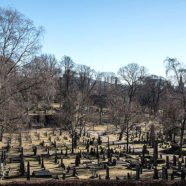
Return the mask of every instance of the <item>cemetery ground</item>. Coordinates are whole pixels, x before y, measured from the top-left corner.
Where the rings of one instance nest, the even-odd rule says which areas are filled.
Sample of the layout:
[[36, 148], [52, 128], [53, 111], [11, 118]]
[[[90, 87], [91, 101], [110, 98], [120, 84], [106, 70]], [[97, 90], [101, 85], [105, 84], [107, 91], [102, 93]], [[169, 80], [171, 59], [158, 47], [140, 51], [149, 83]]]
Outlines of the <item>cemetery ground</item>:
[[72, 137], [68, 131], [64, 131], [57, 128], [48, 128], [34, 129], [26, 131], [21, 131], [20, 133], [4, 134], [2, 141], [0, 143], [1, 165], [0, 170], [1, 184], [16, 185], [26, 184], [35, 185], [41, 184], [46, 185], [97, 185], [98, 183], [104, 185], [152, 185], [176, 185], [174, 184], [185, 185], [185, 180], [186, 156], [184, 156], [186, 150], [186, 146], [183, 146], [183, 156], [179, 158], [176, 147], [165, 141], [162, 131], [159, 125], [155, 125], [154, 131], [157, 131], [156, 139], [153, 139], [152, 130], [150, 133], [150, 124], [145, 124], [135, 125], [135, 129], [131, 131], [129, 139], [129, 147], [127, 153], [127, 147], [125, 135], [119, 142], [118, 138], [121, 131], [111, 124], [103, 125], [96, 125], [93, 127], [89, 123], [81, 133], [78, 129], [73, 138], [73, 146], [72, 143]]

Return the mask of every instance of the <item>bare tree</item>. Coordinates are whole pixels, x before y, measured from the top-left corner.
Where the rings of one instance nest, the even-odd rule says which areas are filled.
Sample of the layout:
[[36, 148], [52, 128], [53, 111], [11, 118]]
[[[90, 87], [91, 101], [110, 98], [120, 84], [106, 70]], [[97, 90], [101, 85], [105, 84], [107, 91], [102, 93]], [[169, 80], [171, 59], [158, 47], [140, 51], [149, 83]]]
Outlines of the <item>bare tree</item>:
[[[173, 143], [177, 143], [176, 138], [176, 137], [180, 132], [180, 123], [179, 119], [180, 115], [180, 106], [181, 106], [178, 99], [176, 98], [175, 97], [173, 92], [174, 92], [173, 87], [168, 87], [169, 90], [163, 96], [161, 102], [161, 110], [163, 111], [160, 118], [163, 126], [164, 133], [166, 137], [167, 142], [168, 140], [172, 142]], [[171, 89], [173, 90], [170, 90]]]
[[75, 100], [76, 96], [74, 84], [75, 75], [75, 71], [74, 67], [75, 65], [71, 58], [67, 56], [64, 56], [61, 62], [60, 66], [61, 72], [61, 76], [59, 82], [59, 92], [60, 96], [61, 114], [61, 120], [62, 118], [61, 124], [63, 124], [66, 129], [67, 127], [70, 131], [73, 127], [72, 128], [73, 122], [73, 114], [75, 107]]
[[[31, 62], [27, 64], [22, 67], [22, 76], [28, 84], [29, 86], [27, 90], [25, 90], [24, 94], [25, 102], [25, 106], [27, 111], [27, 116], [29, 119], [29, 111], [31, 110], [33, 111], [38, 109], [44, 111], [43, 115], [43, 119], [45, 119], [46, 112], [50, 109], [51, 103], [53, 103], [55, 98], [56, 92], [57, 86], [56, 88], [56, 83], [57, 75], [59, 71], [56, 65], [57, 61], [54, 56], [50, 55], [40, 55], [42, 56], [35, 57]], [[45, 122], [45, 120], [43, 120], [43, 125]]]
[[[27, 19], [26, 17], [15, 10], [9, 9], [2, 9], [1, 7], [0, 12], [0, 64], [1, 62], [0, 69], [0, 100], [1, 124], [9, 130], [13, 128], [18, 125], [9, 125], [14, 123], [13, 121], [19, 122], [20, 116], [24, 114], [24, 110], [22, 110], [21, 103], [24, 102], [23, 92], [31, 86], [26, 79], [21, 76], [22, 66], [30, 61], [33, 56], [37, 53], [40, 48], [40, 44], [39, 40], [43, 29], [35, 27], [31, 20]], [[3, 114], [4, 111], [8, 114]]]
[[184, 132], [185, 128], [186, 120], [186, 93], [185, 89], [186, 79], [186, 70], [182, 64], [175, 58], [168, 58], [165, 60], [166, 66], [166, 73], [167, 75], [170, 79], [174, 87], [173, 91], [174, 90], [171, 94], [172, 99], [176, 99], [177, 101], [177, 109], [179, 109], [179, 114], [177, 117], [178, 122], [179, 120], [180, 126], [180, 151], [179, 155], [181, 158], [182, 153], [182, 149]]
[[99, 113], [99, 124], [102, 124], [103, 122], [103, 118], [104, 108], [108, 107], [107, 106], [108, 100], [108, 94], [110, 93], [110, 89], [112, 88], [113, 83], [115, 83], [115, 74], [111, 72], [101, 72], [97, 74], [97, 78], [96, 91], [92, 97], [95, 106], [96, 105], [98, 107]]
[[141, 85], [137, 93], [138, 100], [141, 105], [144, 109], [144, 110], [150, 114], [150, 116], [156, 117], [157, 114], [159, 109], [160, 105], [161, 98], [166, 89], [167, 82], [163, 77], [159, 77], [155, 75], [152, 75], [148, 76], [143, 79], [143, 83]]
[[75, 65], [71, 58], [67, 56], [64, 56], [61, 61], [60, 64], [60, 70], [61, 72], [60, 77], [58, 83], [58, 91], [60, 103], [60, 105], [59, 122], [60, 128], [63, 128], [67, 130], [71, 133], [72, 137], [72, 154], [74, 151], [74, 136], [76, 129], [75, 122], [75, 117], [74, 112], [76, 108], [76, 104], [75, 102], [76, 98], [75, 85], [74, 87], [75, 81], [74, 83], [75, 77], [75, 72], [76, 74], [74, 67]]
[[126, 92], [126, 96], [123, 96], [123, 102], [120, 103], [124, 106], [122, 106], [123, 118], [120, 124], [121, 130], [121, 132], [119, 137], [120, 141], [123, 135], [124, 131], [126, 131], [127, 148], [127, 152], [128, 152], [129, 140], [129, 134], [130, 130], [133, 126], [134, 122], [133, 124], [132, 118], [138, 114], [137, 103], [135, 99], [136, 93], [137, 90], [141, 82], [145, 75], [145, 68], [138, 65], [139, 64], [132, 63], [120, 68], [118, 72], [118, 74], [120, 77], [120, 82], [122, 82], [123, 86], [124, 92]]
[[91, 103], [91, 95], [93, 91], [97, 81], [97, 75], [95, 71], [89, 67], [85, 65], [78, 65], [76, 69], [76, 81], [77, 91], [76, 110], [76, 119], [77, 125], [80, 125], [81, 131], [85, 125], [86, 121], [90, 114], [89, 112], [89, 108]]
[[139, 65], [135, 63], [132, 63], [120, 68], [118, 72], [118, 76], [119, 75], [121, 79], [121, 83], [122, 81], [124, 85], [127, 85], [128, 101], [129, 105], [131, 103], [133, 98], [134, 98], [135, 94], [140, 82], [142, 81], [142, 79], [145, 75], [145, 68], [143, 66], [139, 66]]

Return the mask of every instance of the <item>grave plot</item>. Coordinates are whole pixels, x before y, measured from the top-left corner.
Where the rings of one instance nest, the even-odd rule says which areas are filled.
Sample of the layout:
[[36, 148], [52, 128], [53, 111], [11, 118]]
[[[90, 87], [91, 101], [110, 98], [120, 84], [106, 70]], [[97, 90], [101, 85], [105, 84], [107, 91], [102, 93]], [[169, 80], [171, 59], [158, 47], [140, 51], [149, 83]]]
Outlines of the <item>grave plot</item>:
[[185, 155], [180, 158], [175, 154], [168, 154], [171, 148], [176, 148], [176, 145], [172, 146], [168, 143], [164, 143], [161, 136], [151, 132], [148, 127], [144, 128], [138, 126], [133, 131], [132, 129], [129, 136], [128, 151], [127, 148], [127, 141], [125, 137], [118, 141], [118, 135], [120, 131], [111, 125], [107, 126], [97, 125], [99, 126], [94, 126], [94, 130], [89, 126], [86, 127], [84, 132], [80, 135], [78, 130], [73, 136], [66, 131], [62, 131], [59, 129], [44, 128], [27, 131], [22, 131], [21, 133], [5, 134], [2, 141], [0, 144], [0, 177], [3, 181], [24, 180], [59, 179], [61, 180], [84, 179], [112, 179], [121, 180], [125, 179], [134, 180], [152, 179], [177, 180], [185, 179], [186, 159]]

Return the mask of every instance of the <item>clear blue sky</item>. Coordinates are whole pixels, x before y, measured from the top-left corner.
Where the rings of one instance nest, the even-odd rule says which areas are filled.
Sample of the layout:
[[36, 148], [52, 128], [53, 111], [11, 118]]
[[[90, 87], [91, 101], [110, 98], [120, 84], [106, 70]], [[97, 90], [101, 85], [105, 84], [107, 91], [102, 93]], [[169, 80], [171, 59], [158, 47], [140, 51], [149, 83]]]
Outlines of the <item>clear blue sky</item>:
[[64, 55], [70, 56], [76, 63], [85, 64], [92, 67], [97, 71], [106, 71], [117, 72], [120, 67], [132, 62], [146, 66], [150, 73], [164, 76], [165, 72], [163, 61], [167, 56], [172, 57], [176, 57], [181, 61], [186, 63], [186, 0], [0, 0], [0, 6], [4, 8], [9, 7], [15, 8], [32, 20], [33, 20], [36, 26], [43, 26], [45, 30], [42, 53], [54, 54], [59, 59]]

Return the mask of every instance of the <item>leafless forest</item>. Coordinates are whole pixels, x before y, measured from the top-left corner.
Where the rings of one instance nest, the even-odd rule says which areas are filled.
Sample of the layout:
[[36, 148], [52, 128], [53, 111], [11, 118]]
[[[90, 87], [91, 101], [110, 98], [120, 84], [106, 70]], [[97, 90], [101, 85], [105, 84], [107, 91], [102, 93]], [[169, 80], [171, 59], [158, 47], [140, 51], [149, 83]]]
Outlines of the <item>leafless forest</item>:
[[[17, 11], [12, 9], [0, 9], [0, 125], [1, 157], [1, 176], [3, 180], [20, 179], [29, 180], [37, 174], [38, 169], [34, 170], [34, 161], [39, 161], [38, 166], [42, 169], [41, 178], [51, 174], [52, 179], [66, 179], [70, 173], [74, 177], [81, 179], [82, 170], [77, 168], [83, 165], [83, 160], [90, 160], [87, 170], [91, 172], [87, 179], [99, 179], [134, 180], [147, 179], [180, 180], [185, 180], [186, 154], [186, 140], [185, 135], [186, 113], [186, 66], [175, 58], [167, 57], [163, 62], [165, 67], [166, 77], [160, 77], [153, 74], [149, 74], [145, 67], [135, 63], [126, 63], [118, 69], [118, 73], [106, 72], [97, 72], [89, 66], [77, 64], [68, 56], [63, 56], [58, 61], [53, 54], [39, 54], [42, 46], [43, 28], [34, 26], [33, 22]], [[50, 163], [48, 161], [52, 162], [61, 169], [56, 172], [48, 171]], [[76, 163], [70, 165], [65, 158], [70, 159]], [[110, 172], [116, 168], [113, 177]], [[117, 175], [118, 170], [124, 176]], [[147, 175], [142, 170], [149, 170]], [[96, 160], [96, 165], [90, 163]], [[126, 169], [116, 169], [121, 166]], [[30, 144], [30, 149], [25, 148]]]

